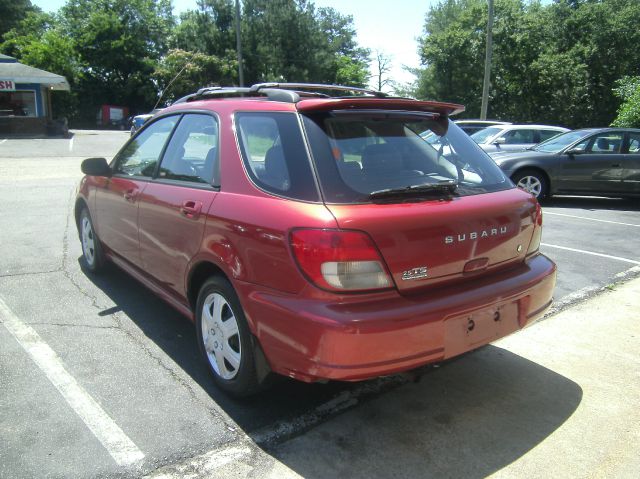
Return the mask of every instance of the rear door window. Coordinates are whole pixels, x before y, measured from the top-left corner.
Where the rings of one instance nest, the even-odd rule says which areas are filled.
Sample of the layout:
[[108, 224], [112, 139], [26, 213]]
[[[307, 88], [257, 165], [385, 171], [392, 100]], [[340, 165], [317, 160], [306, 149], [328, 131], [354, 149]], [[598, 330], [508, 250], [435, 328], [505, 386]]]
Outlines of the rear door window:
[[277, 195], [307, 201], [319, 201], [319, 197], [297, 115], [293, 113], [279, 112], [245, 112], [236, 114], [235, 119], [239, 143], [244, 163], [250, 178], [257, 186], [266, 191]]
[[591, 138], [587, 146], [585, 153], [590, 154], [615, 154], [620, 153], [623, 141], [623, 132], [604, 132], [591, 137]]
[[506, 132], [503, 136], [505, 139], [505, 144], [524, 144], [535, 143], [534, 130], [526, 129], [522, 129], [518, 130], [513, 130]]
[[216, 120], [213, 116], [202, 114], [186, 114], [179, 123], [163, 157], [158, 176], [161, 179], [196, 182], [219, 185], [218, 151], [218, 128]]
[[639, 154], [640, 152], [640, 133], [629, 133], [629, 140], [628, 153], [631, 154]]

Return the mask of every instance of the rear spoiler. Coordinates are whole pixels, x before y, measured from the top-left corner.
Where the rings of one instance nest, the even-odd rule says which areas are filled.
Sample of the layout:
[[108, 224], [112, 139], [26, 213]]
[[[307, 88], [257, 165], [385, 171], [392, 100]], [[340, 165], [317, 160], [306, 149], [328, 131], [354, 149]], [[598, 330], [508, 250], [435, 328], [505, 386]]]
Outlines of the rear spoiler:
[[391, 97], [382, 99], [378, 98], [343, 98], [335, 99], [302, 99], [296, 104], [297, 110], [301, 112], [347, 110], [352, 109], [363, 110], [370, 109], [374, 110], [419, 111], [437, 113], [443, 116], [452, 116], [461, 113], [466, 109], [463, 105], [451, 103], [428, 101], [421, 101], [412, 99], [396, 98]]

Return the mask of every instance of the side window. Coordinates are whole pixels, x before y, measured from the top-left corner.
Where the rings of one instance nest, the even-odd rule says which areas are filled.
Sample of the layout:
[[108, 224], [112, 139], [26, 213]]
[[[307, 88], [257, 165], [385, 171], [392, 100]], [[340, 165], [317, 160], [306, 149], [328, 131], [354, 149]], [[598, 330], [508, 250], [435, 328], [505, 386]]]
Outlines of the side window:
[[152, 177], [156, 167], [161, 153], [168, 138], [178, 120], [179, 116], [176, 115], [160, 119], [149, 126], [129, 143], [119, 154], [114, 172], [118, 174], [133, 176]]
[[163, 179], [167, 179], [219, 185], [218, 126], [216, 119], [210, 115], [202, 114], [185, 114], [180, 122], [169, 144], [162, 160], [158, 177]]
[[286, 197], [309, 201], [319, 201], [318, 194], [310, 164], [310, 160], [304, 143], [297, 115], [290, 113], [275, 112], [271, 113], [247, 113], [236, 113], [235, 119], [238, 138], [244, 163], [251, 179], [261, 188], [269, 192]]
[[604, 132], [592, 137], [587, 148], [586, 153], [599, 154], [611, 154], [620, 153], [623, 139], [623, 134], [620, 132]]
[[539, 132], [540, 138], [540, 142], [546, 141], [547, 140], [561, 133], [561, 131], [551, 130], [540, 130]]
[[628, 153], [633, 154], [639, 154], [640, 152], [640, 134], [636, 133], [629, 133], [629, 142]]
[[506, 141], [506, 144], [518, 144], [535, 143], [533, 130], [513, 130], [509, 131], [503, 135]]

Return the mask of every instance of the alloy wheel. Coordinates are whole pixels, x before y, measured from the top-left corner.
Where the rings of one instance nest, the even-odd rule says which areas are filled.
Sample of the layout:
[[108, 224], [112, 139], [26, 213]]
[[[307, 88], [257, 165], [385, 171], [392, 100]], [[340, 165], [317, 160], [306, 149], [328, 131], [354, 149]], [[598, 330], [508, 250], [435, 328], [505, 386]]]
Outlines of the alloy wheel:
[[537, 177], [533, 176], [524, 176], [518, 181], [517, 186], [522, 189], [530, 193], [536, 197], [536, 198], [540, 196], [543, 187], [541, 181]]
[[91, 222], [88, 216], [83, 216], [81, 224], [81, 235], [83, 251], [86, 261], [89, 266], [93, 266], [95, 262], [96, 253], [95, 246], [95, 238]]
[[212, 293], [207, 296], [202, 307], [202, 339], [207, 357], [213, 369], [218, 376], [226, 380], [233, 379], [238, 373], [241, 361], [242, 351], [237, 320], [229, 302], [220, 293]]

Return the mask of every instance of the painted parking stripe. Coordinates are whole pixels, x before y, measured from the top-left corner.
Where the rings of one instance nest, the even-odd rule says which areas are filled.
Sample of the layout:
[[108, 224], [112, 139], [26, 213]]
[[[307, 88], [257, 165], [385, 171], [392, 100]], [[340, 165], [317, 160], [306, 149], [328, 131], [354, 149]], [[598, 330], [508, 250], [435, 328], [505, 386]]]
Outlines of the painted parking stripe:
[[605, 220], [592, 218], [579, 216], [552, 212], [545, 210], [543, 215], [550, 215], [566, 217], [584, 220], [599, 222], [619, 225], [635, 227], [640, 227], [640, 224], [632, 224], [628, 223]]
[[6, 142], [7, 140], [8, 139], [4, 139], [0, 141], [0, 144], [2, 144]]
[[33, 328], [22, 322], [0, 297], [0, 318], [5, 327], [44, 373], [61, 394], [70, 406], [102, 444], [116, 462], [122, 466], [134, 464], [144, 458], [144, 454], [118, 426], [92, 397], [80, 386], [72, 375], [67, 372], [60, 358], [37, 333]]
[[600, 253], [588, 251], [567, 247], [545, 243], [540, 244], [545, 247], [553, 248], [575, 252], [590, 255], [601, 257], [614, 260], [628, 263], [638, 265], [640, 265], [640, 261]]

